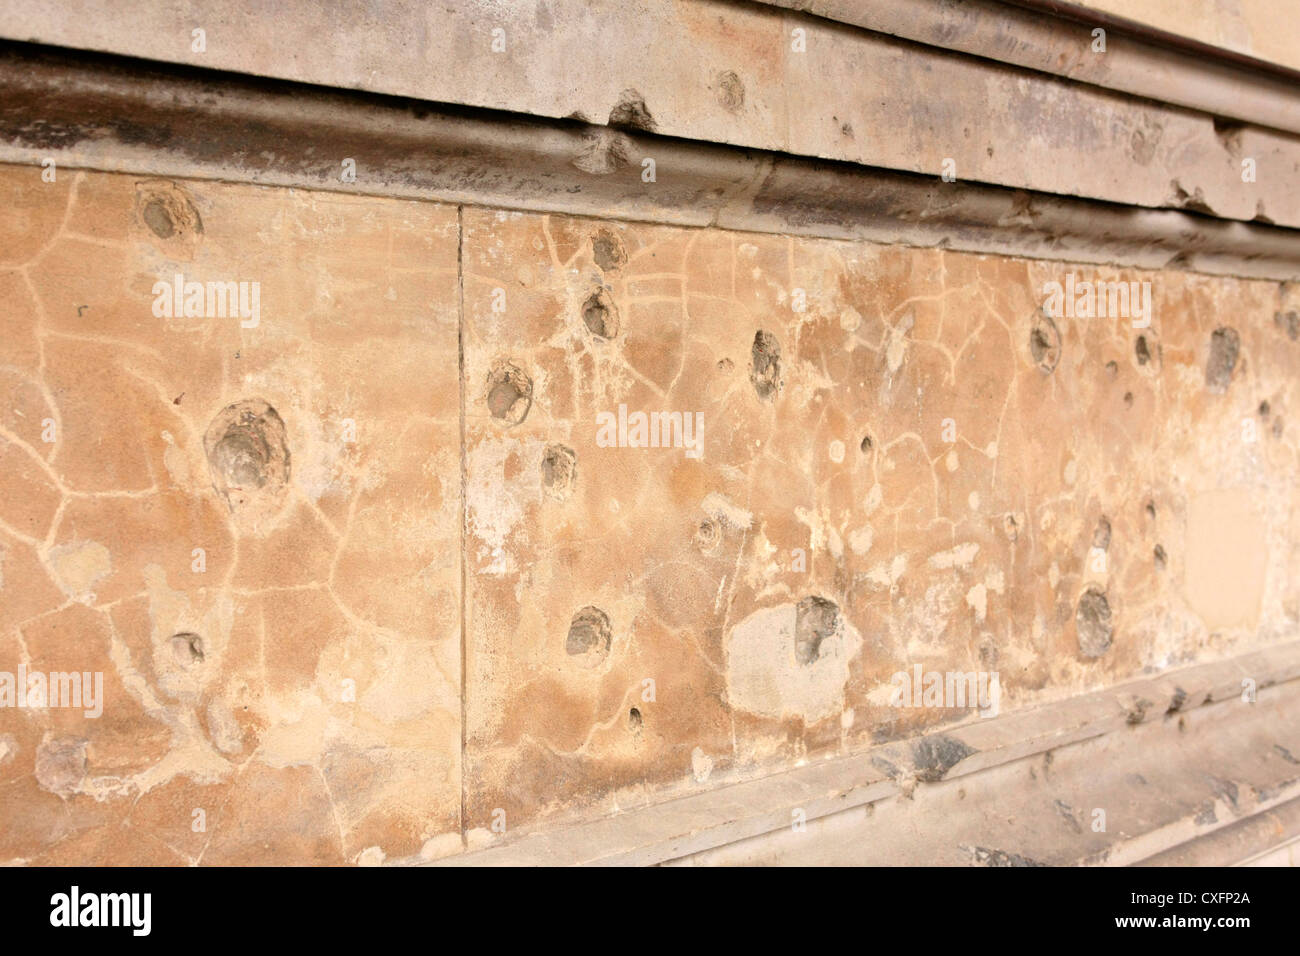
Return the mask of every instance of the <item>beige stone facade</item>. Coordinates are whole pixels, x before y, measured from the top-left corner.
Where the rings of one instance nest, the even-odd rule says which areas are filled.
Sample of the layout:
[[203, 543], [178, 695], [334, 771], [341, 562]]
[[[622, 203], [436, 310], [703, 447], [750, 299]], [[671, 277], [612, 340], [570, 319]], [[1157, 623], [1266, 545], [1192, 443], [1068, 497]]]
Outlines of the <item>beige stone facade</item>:
[[[759, 57], [748, 95], [726, 80], [702, 114], [667, 99], [653, 124], [636, 103], [581, 133], [581, 150], [538, 178], [539, 209], [501, 197], [531, 187], [482, 167], [419, 194], [398, 152], [378, 154], [350, 180], [318, 181], [316, 141], [297, 158], [289, 135], [259, 154], [203, 156], [183, 121], [155, 142], [112, 116], [96, 134], [10, 110], [0, 180], [0, 861], [33, 864], [326, 864], [506, 861], [861, 862], [832, 848], [873, 842], [833, 805], [879, 807], [891, 826], [945, 835], [894, 850], [919, 862], [1135, 862], [1300, 798], [1295, 691], [1300, 672], [1300, 298], [1294, 178], [1265, 179], [1267, 203], [1237, 180], [1238, 155], [1255, 143], [1282, 168], [1300, 154], [1293, 132], [1250, 127], [1227, 147], [1210, 116], [1128, 98], [1090, 161], [1066, 126], [1031, 136], [1021, 99], [1003, 101], [990, 136], [1013, 154], [1017, 128], [1037, 145], [1004, 158], [977, 136], [959, 146], [986, 175], [925, 200], [924, 214], [884, 206], [889, 182], [852, 207], [855, 170], [759, 165], [730, 224], [681, 222], [722, 195], [723, 160], [701, 153], [687, 180], [683, 147], [653, 133], [936, 174], [951, 144], [877, 146], [870, 108], [834, 146], [792, 120], [832, 73], [784, 80]], [[1064, 802], [1047, 784], [1056, 746], [1058, 774], [1143, 765], [1131, 748], [1172, 746], [1209, 753], [1231, 734], [1245, 756], [1206, 784], [1192, 759], [1168, 762], [1162, 835], [1113, 782]], [[1052, 823], [1019, 847], [947, 839], [968, 791], [1004, 789]], [[806, 15], [763, 5], [744, 6], [740, 34], [710, 32], [715, 5], [697, 4], [670, 23], [734, 53]], [[819, 20], [842, 64], [874, 44], [898, 58], [900, 88], [919, 54], [861, 28]], [[1053, 86], [1073, 119], [1104, 114], [1111, 91]], [[948, 236], [864, 239], [858, 221], [925, 222]], [[1085, 200], [1129, 203], [1138, 240], [1129, 248], [1099, 202], [1092, 233]], [[1046, 94], [1009, 73], [984, 78], [1028, 102]], [[816, 806], [812, 842], [787, 834], [790, 817]], [[1168, 172], [1182, 163], [1206, 189], [1167, 191]], [[1094, 806], [1109, 806], [1112, 838], [1084, 834]], [[1252, 860], [1291, 861], [1294, 845], [1275, 836]], [[1044, 759], [1044, 785], [1005, 782]], [[946, 52], [956, 75], [990, 68]], [[816, 181], [825, 207], [797, 190]]]

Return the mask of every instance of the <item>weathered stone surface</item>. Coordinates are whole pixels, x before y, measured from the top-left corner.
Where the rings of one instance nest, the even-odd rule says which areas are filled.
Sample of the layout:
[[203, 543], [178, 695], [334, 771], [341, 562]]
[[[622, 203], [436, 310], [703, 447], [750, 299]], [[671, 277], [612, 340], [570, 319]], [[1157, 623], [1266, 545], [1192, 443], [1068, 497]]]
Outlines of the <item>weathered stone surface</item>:
[[[0, 282], [7, 291], [0, 372], [6, 397], [0, 427], [0, 670], [102, 674], [102, 715], [62, 706], [0, 706], [0, 859], [47, 863], [344, 863], [372, 848], [401, 857], [460, 830], [459, 521], [460, 512], [456, 210], [446, 206], [63, 171], [49, 184], [31, 167], [2, 167], [0, 185], [8, 211], [0, 227]], [[220, 315], [202, 288], [193, 310], [161, 308], [157, 283], [170, 288], [178, 272], [187, 282], [236, 284]], [[257, 283], [257, 309], [239, 313], [239, 283]]]
[[[1295, 434], [1258, 426], [1258, 404], [1267, 396], [1271, 417], [1294, 401], [1300, 354], [1274, 316], [1284, 295], [1275, 283], [1212, 280], [1180, 272], [1143, 273], [844, 243], [465, 210], [465, 384], [470, 394], [496, 362], [511, 362], [534, 382], [528, 420], [508, 427], [483, 406], [467, 405], [467, 829], [489, 835], [498, 810], [511, 827], [540, 818], [613, 809], [863, 747], [974, 714], [973, 707], [892, 707], [893, 675], [912, 671], [999, 672], [1002, 709], [1059, 699], [1149, 672], [1241, 652], [1295, 631]], [[1070, 284], [1076, 282], [1150, 282], [1151, 314], [1087, 318], [1077, 302], [1050, 315], [1049, 283]], [[636, 439], [636, 413], [674, 413], [699, 425], [700, 452]], [[589, 606], [608, 615], [611, 640], [595, 666], [572, 655], [572, 621]], [[1206, 376], [1216, 328], [1231, 315], [1239, 353], [1224, 390]], [[557, 443], [573, 451], [578, 476], [566, 501], [548, 493], [545, 462]], [[594, 286], [620, 311], [621, 331], [611, 338], [594, 335], [582, 312]], [[594, 260], [601, 236], [613, 232], [628, 259], [613, 276]]]
[[[307, 2], [223, 0], [202, 5], [208, 40], [202, 53], [192, 49], [195, 9], [121, 0], [105, 18], [101, 0], [2, 0], [0, 31], [12, 38], [315, 84], [559, 119], [566, 118], [706, 142], [770, 150], [1010, 187], [1157, 208], [1181, 208], [1244, 222], [1255, 218], [1300, 227], [1300, 148], [1293, 134], [1274, 132], [1266, 122], [1223, 131], [1213, 101], [1196, 112], [1154, 101], [1144, 86], [1127, 95], [995, 61], [985, 54], [1009, 45], [1003, 33], [971, 57], [835, 22], [833, 8], [826, 19], [764, 4], [737, 4], [721, 0], [642, 0], [632, 13], [621, 0], [535, 0], [504, 5], [480, 0], [430, 9], [422, 0], [378, 0], [361, 23], [350, 9]], [[593, 175], [609, 175], [643, 160], [612, 128], [575, 161]], [[1106, 55], [1092, 53], [1090, 31], [1065, 19], [1053, 61], [1089, 58], [1095, 71], [1106, 73]], [[278, 36], [312, 36], [286, 58]], [[1257, 162], [1260, 176], [1248, 183], [1242, 179], [1243, 158]], [[22, 139], [42, 143], [39, 125]], [[1239, 78], [1231, 73], [1219, 85], [1231, 87]], [[939, 27], [940, 38], [958, 29]]]
[[[68, 174], [41, 185], [38, 169], [5, 167], [0, 179], [14, 213], [0, 222], [0, 287], [12, 291], [0, 370], [10, 395], [0, 423], [0, 670], [102, 671], [103, 716], [66, 708], [0, 708], [0, 860], [45, 862], [339, 862], [434, 858], [568, 818], [588, 817], [900, 741], [888, 776], [931, 787], [985, 753], [964, 738], [984, 704], [896, 700], [900, 673], [997, 673], [1003, 712], [1051, 703], [1147, 674], [1267, 648], [1294, 634], [1300, 615], [1295, 406], [1300, 349], [1284, 317], [1300, 307], [1294, 290], [1271, 283], [811, 239], [98, 174]], [[175, 273], [198, 282], [259, 282], [257, 318], [154, 308]], [[1052, 301], [1052, 284], [1150, 282], [1150, 312], [1085, 318], [1083, 298]], [[1170, 708], [1173, 691], [1132, 706], [1137, 724]], [[905, 740], [932, 729], [953, 740], [910, 751]]]

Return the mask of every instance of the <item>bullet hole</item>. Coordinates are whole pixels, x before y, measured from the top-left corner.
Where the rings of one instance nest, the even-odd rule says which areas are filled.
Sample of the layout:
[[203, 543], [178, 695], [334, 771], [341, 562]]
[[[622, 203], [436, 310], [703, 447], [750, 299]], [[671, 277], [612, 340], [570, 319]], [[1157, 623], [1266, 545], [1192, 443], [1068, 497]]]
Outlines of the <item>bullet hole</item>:
[[1133, 392], [1129, 391], [1124, 393], [1123, 400], [1125, 405], [1131, 408], [1134, 401], [1134, 397]]
[[1183, 707], [1188, 699], [1188, 695], [1186, 691], [1180, 687], [1176, 687], [1166, 711], [1166, 715], [1171, 715], [1180, 711]]
[[698, 524], [694, 540], [700, 551], [707, 554], [716, 550], [722, 539], [722, 529], [718, 522], [710, 518], [705, 518]]
[[935, 782], [942, 779], [952, 767], [976, 752], [973, 748], [961, 741], [945, 735], [934, 737], [927, 737], [914, 743], [912, 749], [912, 757], [917, 779], [926, 782]]
[[716, 363], [716, 367], [719, 372], [726, 374], [730, 373], [735, 368], [735, 363], [729, 358], [724, 357]]
[[1165, 550], [1162, 545], [1157, 544], [1153, 551], [1153, 557], [1155, 566], [1157, 571], [1163, 571], [1167, 564], [1167, 556]]
[[1258, 409], [1258, 413], [1261, 418], [1267, 419], [1271, 411], [1270, 403], [1266, 400], [1260, 402]]
[[172, 636], [169, 641], [173, 657], [178, 666], [188, 669], [194, 665], [203, 662], [205, 658], [202, 639], [199, 635], [191, 632], [181, 632]]
[[225, 498], [233, 513], [254, 504], [250, 511], [255, 512], [278, 505], [287, 487], [290, 474], [290, 455], [283, 421], [275, 409], [261, 399], [250, 399], [230, 404], [214, 418], [205, 435], [204, 442], [214, 489]]
[[184, 190], [172, 183], [164, 181], [137, 183], [136, 209], [140, 221], [152, 236], [167, 243], [168, 248], [192, 246], [204, 232], [201, 216]]
[[872, 438], [868, 435], [863, 437], [860, 444], [860, 450], [865, 454], [870, 453], [873, 446]]
[[552, 444], [547, 446], [544, 452], [541, 465], [543, 487], [546, 493], [557, 500], [567, 500], [571, 495], [576, 482], [576, 454], [574, 450], [561, 444]]
[[991, 635], [985, 635], [982, 639], [979, 648], [978, 653], [981, 664], [984, 668], [991, 671], [996, 669], [999, 657], [999, 652], [996, 643]]
[[819, 659], [822, 642], [840, 632], [840, 613], [837, 603], [817, 596], [809, 596], [802, 599], [796, 607], [795, 638], [795, 655], [798, 663], [806, 665]]
[[760, 399], [770, 399], [778, 392], [782, 385], [781, 376], [781, 349], [776, 337], [765, 331], [759, 330], [753, 339], [750, 378]]
[[643, 725], [643, 718], [641, 713], [638, 708], [634, 707], [629, 710], [628, 723], [629, 729], [634, 733], [639, 733]]
[[602, 288], [593, 292], [583, 304], [582, 315], [585, 325], [594, 336], [604, 339], [611, 339], [617, 336], [619, 329], [618, 312], [612, 300]]
[[594, 606], [585, 606], [572, 617], [566, 640], [567, 655], [586, 658], [589, 664], [600, 663], [607, 655], [613, 642], [609, 618], [602, 610]]
[[1149, 500], [1145, 503], [1144, 510], [1148, 520], [1155, 520], [1157, 512], [1153, 501]]
[[1040, 315], [1030, 333], [1029, 340], [1029, 349], [1033, 360], [1044, 374], [1051, 374], [1058, 364], [1061, 353], [1061, 342], [1059, 330], [1050, 316]]
[[1300, 338], [1300, 313], [1293, 310], [1285, 313], [1279, 312], [1275, 313], [1275, 323], [1293, 342]]
[[1017, 520], [1015, 514], [1007, 513], [1003, 519], [1003, 530], [1009, 540], [1015, 542], [1018, 538], [1019, 529]]
[[1144, 366], [1151, 361], [1151, 353], [1147, 338], [1143, 335], [1139, 335], [1135, 341], [1135, 353], [1138, 364]]
[[739, 76], [733, 71], [726, 71], [719, 75], [717, 81], [717, 96], [721, 105], [730, 112], [737, 112], [744, 106], [745, 92], [743, 84]]
[[1111, 525], [1107, 517], [1102, 516], [1099, 520], [1094, 532], [1092, 540], [1092, 547], [1104, 550], [1108, 550], [1111, 539], [1112, 530]]
[[1220, 327], [1211, 334], [1209, 357], [1207, 361], [1205, 372], [1206, 385], [1211, 392], [1222, 393], [1228, 389], [1239, 354], [1240, 344], [1239, 336], [1235, 329], [1228, 327]]
[[517, 366], [507, 361], [501, 361], [490, 371], [487, 380], [487, 405], [493, 418], [506, 422], [509, 426], [518, 425], [525, 419], [531, 408], [533, 392], [533, 381]]
[[1106, 373], [1109, 378], [1113, 380], [1118, 376], [1118, 364], [1113, 360], [1106, 362], [1104, 368]]
[[52, 735], [47, 733], [37, 748], [35, 756], [34, 775], [39, 785], [47, 791], [66, 797], [79, 788], [86, 775], [86, 741], [69, 735]]
[[608, 125], [612, 127], [642, 130], [653, 133], [657, 125], [646, 105], [643, 96], [634, 89], [626, 89], [621, 93], [617, 102], [609, 114]]
[[171, 237], [176, 231], [165, 205], [159, 200], [152, 200], [144, 207], [142, 215], [147, 226], [160, 238], [166, 239]]
[[583, 171], [595, 175], [609, 175], [631, 163], [636, 148], [625, 134], [609, 129], [597, 128], [583, 136], [581, 148], [570, 164]]
[[1079, 600], [1076, 612], [1076, 624], [1080, 653], [1087, 658], [1099, 658], [1111, 647], [1113, 629], [1111, 609], [1105, 594], [1101, 589], [1093, 586], [1086, 589]]
[[602, 230], [592, 237], [593, 257], [596, 264], [602, 271], [607, 272], [616, 270], [622, 267], [627, 261], [627, 255], [619, 239], [610, 230]]
[[1178, 180], [1173, 180], [1170, 185], [1173, 192], [1172, 201], [1183, 209], [1208, 215], [1217, 215], [1213, 209], [1206, 201], [1202, 189], [1194, 186], [1193, 192], [1189, 193], [1182, 187]]

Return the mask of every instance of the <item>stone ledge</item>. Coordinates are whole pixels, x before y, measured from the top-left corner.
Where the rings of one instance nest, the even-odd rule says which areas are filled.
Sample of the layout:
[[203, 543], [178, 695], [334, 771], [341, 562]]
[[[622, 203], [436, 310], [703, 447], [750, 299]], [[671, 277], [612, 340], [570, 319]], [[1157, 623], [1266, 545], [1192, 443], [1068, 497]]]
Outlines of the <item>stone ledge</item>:
[[[0, 162], [32, 164], [51, 158], [63, 167], [413, 198], [691, 226], [875, 242], [1154, 269], [1171, 267], [1217, 275], [1294, 280], [1300, 277], [1300, 235], [1291, 230], [1165, 210], [1146, 210], [961, 182], [944, 184], [930, 177], [606, 129], [576, 122], [550, 122], [484, 111], [437, 111], [409, 101], [122, 62], [114, 58], [85, 58], [11, 45], [0, 47]], [[356, 158], [358, 182], [339, 182], [340, 157]], [[641, 156], [656, 160], [657, 182], [643, 183]]]
[[[509, 842], [436, 861], [436, 865], [651, 865], [732, 847], [790, 831], [793, 811], [802, 809], [809, 824], [896, 797], [913, 798], [927, 788], [998, 772], [1046, 758], [1050, 767], [1052, 751], [1092, 741], [1099, 752], [1139, 753], [1126, 735], [1144, 726], [1165, 735], [1182, 733], [1177, 724], [1196, 715], [1202, 757], [1226, 738], [1215, 727], [1232, 725], [1234, 735], [1256, 731], [1268, 724], [1233, 709], [1240, 704], [1243, 676], [1255, 679], [1260, 703], [1300, 711], [1300, 640], [1224, 661], [1191, 667], [1041, 707], [973, 721], [913, 740], [890, 743], [857, 755], [833, 759], [593, 821], [569, 825], [557, 824]], [[1155, 825], [1163, 801], [1153, 801], [1149, 829], [1123, 834], [1123, 840], [1102, 848], [1082, 847], [1079, 841], [1062, 841], [1058, 862], [1136, 862], [1196, 836], [1207, 834], [1232, 821], [1209, 820], [1198, 802], [1190, 817], [1171, 797], [1168, 818]], [[1289, 781], [1267, 783], [1251, 813], [1278, 806], [1300, 795], [1300, 765]], [[974, 845], [975, 837], [962, 829], [976, 826], [979, 820], [961, 819], [926, 835], [929, 842]], [[1132, 784], [1119, 779], [1095, 788], [1112, 803], [1131, 798]], [[1195, 788], [1197, 758], [1189, 758], [1167, 768]], [[947, 752], [958, 758], [948, 766], [927, 767], [926, 757]], [[937, 782], [917, 782], [935, 770], [942, 774]], [[1230, 800], [1232, 817], [1246, 809]]]
[[[1232, 94], [1199, 92], [1175, 106], [975, 55], [943, 49], [770, 5], [701, 0], [686, 4], [643, 0], [632, 17], [618, 0], [432, 8], [415, 0], [380, 0], [366, 17], [300, 0], [267, 5], [246, 0], [211, 0], [175, 7], [134, 0], [115, 3], [110, 17], [92, 0], [51, 5], [30, 0], [3, 0], [0, 32], [9, 38], [283, 80], [557, 119], [578, 116], [598, 124], [632, 126], [675, 137], [938, 176], [949, 159], [959, 180], [1156, 208], [1188, 208], [1239, 221], [1258, 219], [1300, 227], [1300, 191], [1293, 173], [1300, 159], [1296, 136], [1255, 125], [1216, 129], [1228, 95], [1247, 105], [1250, 121], [1293, 131], [1297, 97], [1278, 87], [1245, 81], [1252, 73], [1229, 67], [1222, 77]], [[1054, 21], [1052, 48], [1090, 56], [1090, 33], [1069, 20]], [[312, 36], [287, 58], [278, 36]], [[1258, 161], [1258, 181], [1242, 183], [1241, 158]], [[1143, 96], [1158, 95], [1163, 88], [1125, 78]], [[206, 29], [203, 52], [192, 51], [191, 30]], [[504, 50], [492, 52], [492, 29], [503, 30]], [[1169, 85], [1203, 90], [1204, 84], [1173, 79]], [[662, 69], [663, 51], [671, 51], [675, 69]], [[802, 31], [802, 52], [792, 50], [794, 31]]]

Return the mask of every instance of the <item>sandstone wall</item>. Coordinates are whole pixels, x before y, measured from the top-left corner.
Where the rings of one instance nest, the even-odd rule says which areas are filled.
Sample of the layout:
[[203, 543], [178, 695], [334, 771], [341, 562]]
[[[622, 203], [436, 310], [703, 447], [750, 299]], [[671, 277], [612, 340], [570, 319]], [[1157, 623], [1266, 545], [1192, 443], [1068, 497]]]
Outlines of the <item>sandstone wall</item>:
[[[1300, 325], [1294, 288], [1276, 282], [502, 210], [477, 206], [69, 170], [47, 183], [36, 166], [0, 169], [3, 416], [0, 420], [0, 671], [102, 672], [103, 716], [65, 708], [0, 708], [0, 859], [38, 863], [346, 863], [439, 858], [546, 826], [654, 803], [980, 718], [974, 708], [891, 707], [894, 674], [913, 670], [997, 672], [1006, 714], [1187, 665], [1228, 659], [1292, 639], [1300, 613], [1297, 393]], [[1150, 283], [1151, 320], [1047, 314], [1045, 289], [1069, 281]], [[259, 283], [256, 316], [159, 305], [178, 272], [188, 283]], [[606, 428], [625, 413], [675, 412], [697, 426], [681, 447], [637, 447], [637, 432]], [[940, 750], [932, 756], [938, 775], [968, 754]]]

